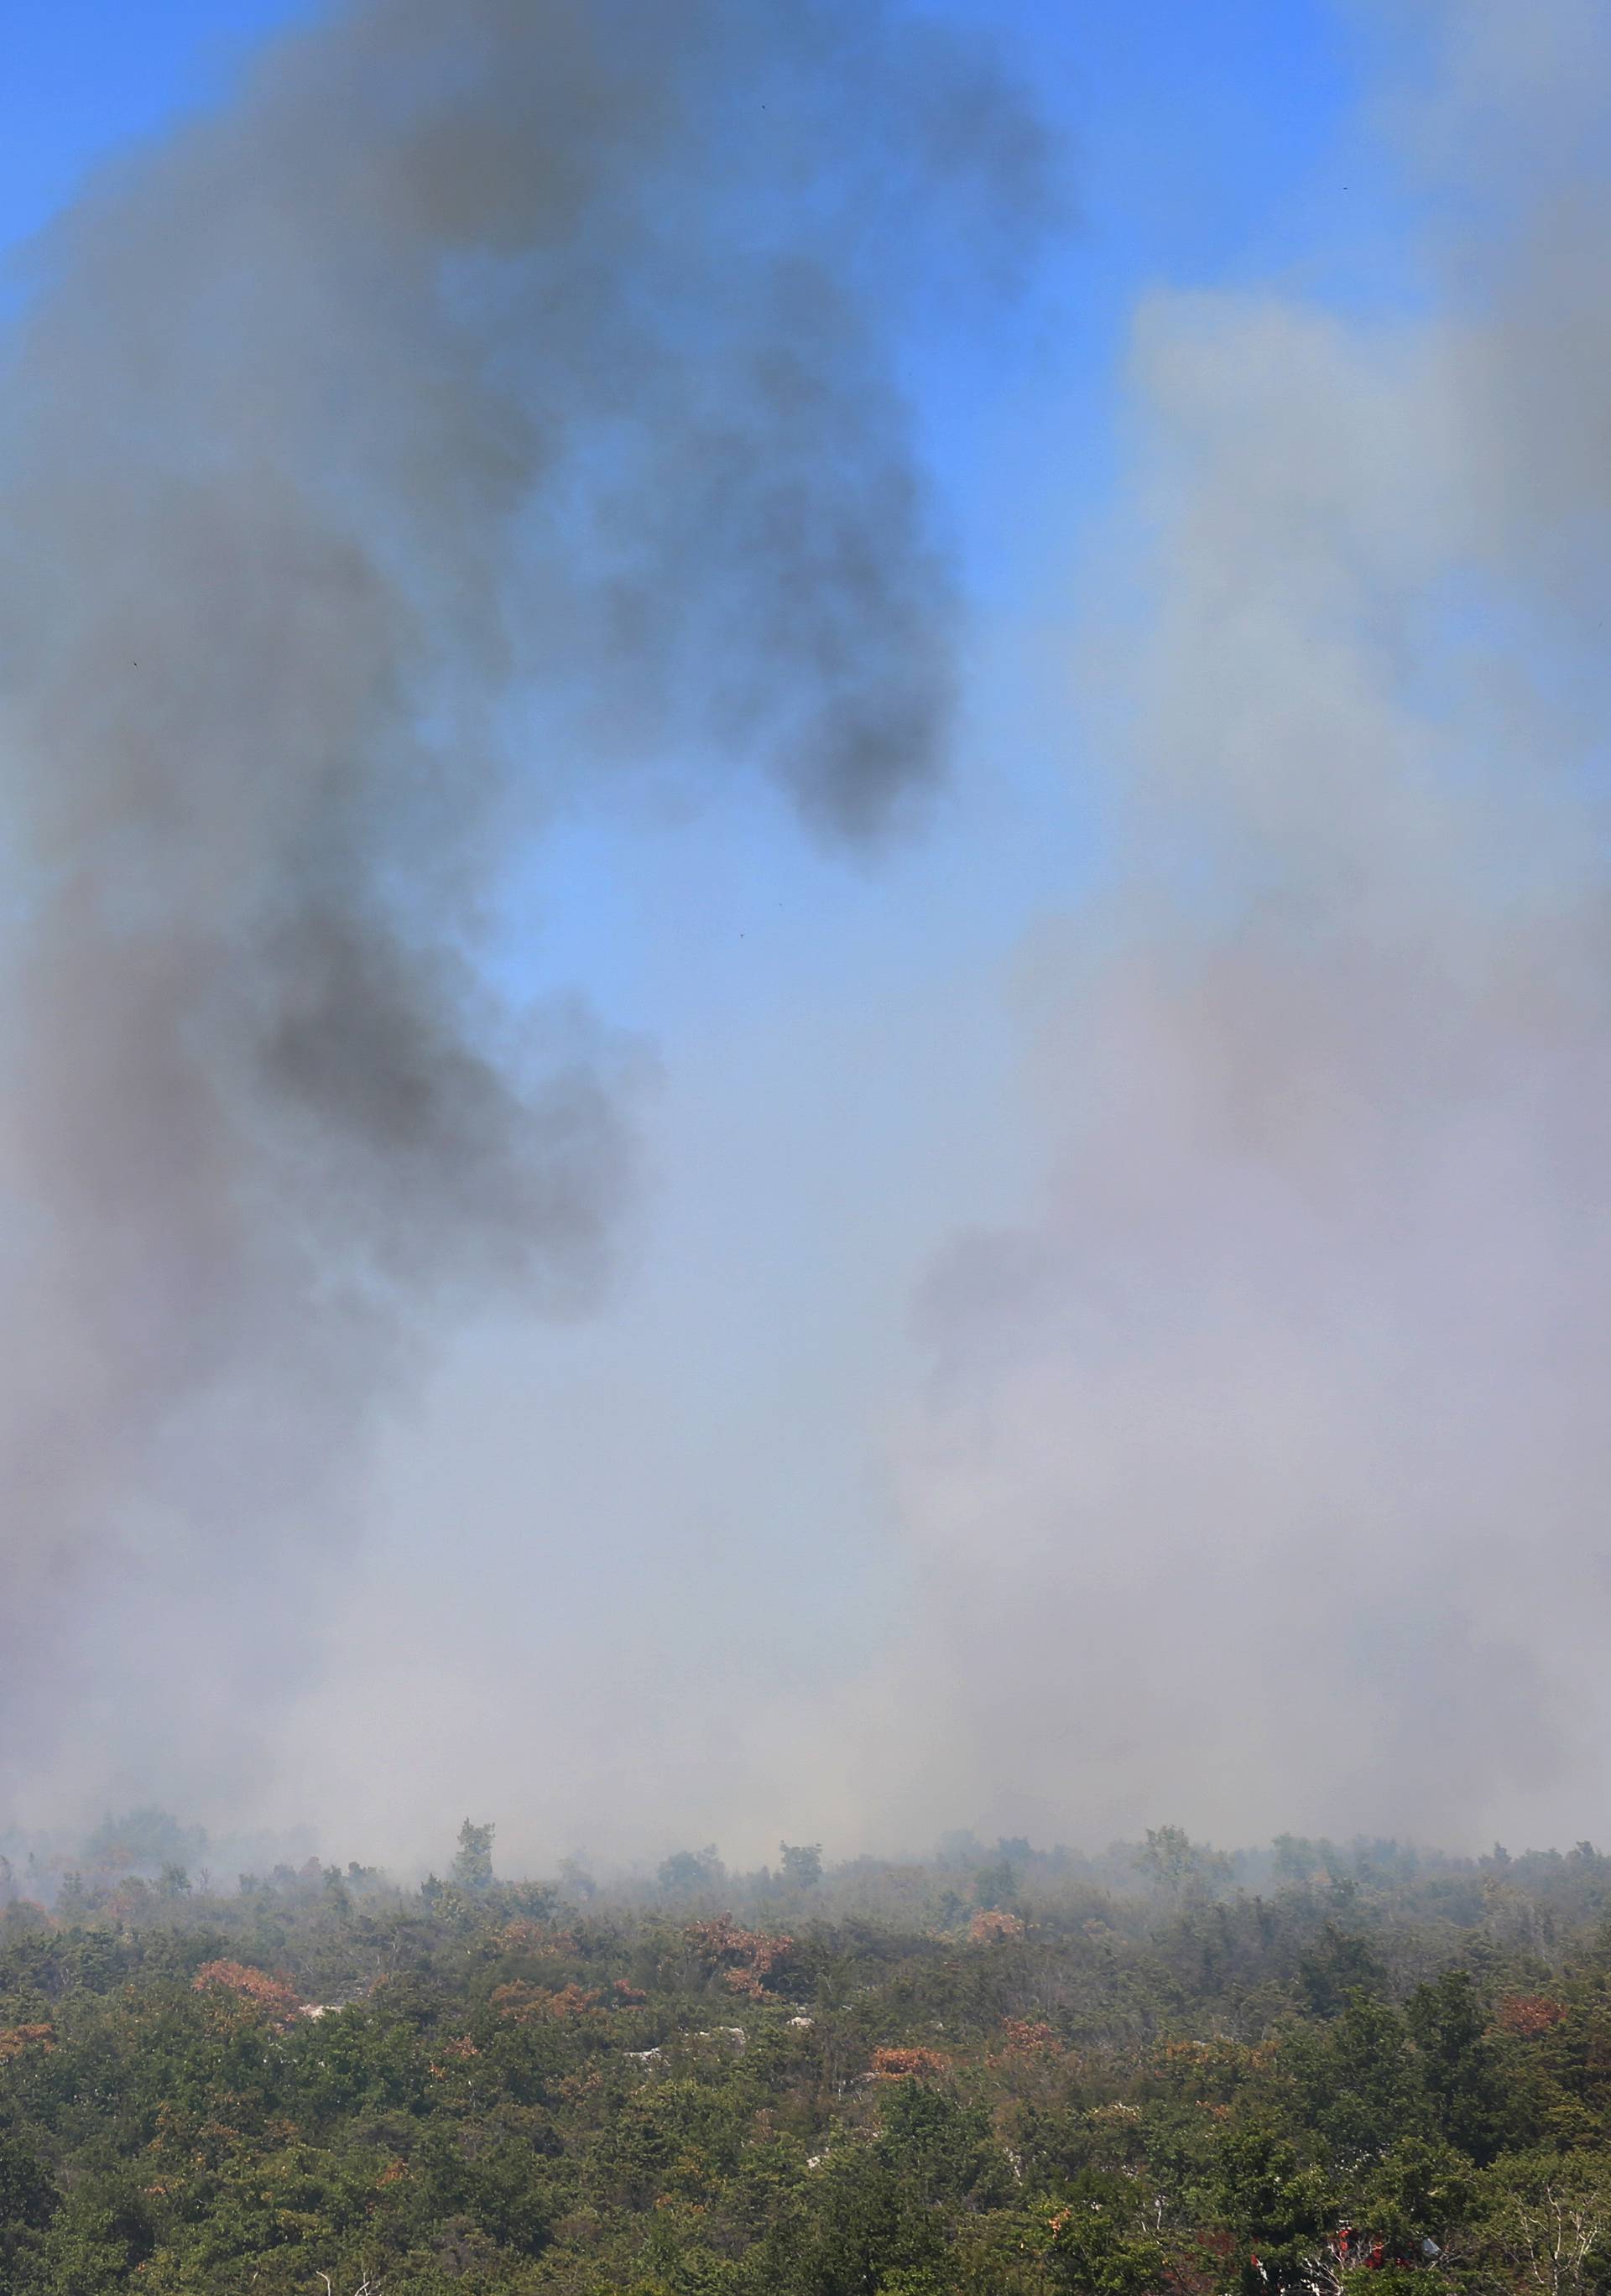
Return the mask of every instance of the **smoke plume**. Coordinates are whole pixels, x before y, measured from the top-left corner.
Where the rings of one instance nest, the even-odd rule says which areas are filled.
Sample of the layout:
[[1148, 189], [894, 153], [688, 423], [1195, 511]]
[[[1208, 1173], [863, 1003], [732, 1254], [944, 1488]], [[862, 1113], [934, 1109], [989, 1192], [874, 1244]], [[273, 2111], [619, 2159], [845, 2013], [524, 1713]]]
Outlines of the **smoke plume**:
[[1017, 1833], [1104, 1834], [1176, 1816], [1220, 1837], [1368, 1827], [1481, 1841], [1485, 1827], [1590, 1832], [1603, 1796], [1611, 1357], [1611, 905], [1604, 804], [1611, 280], [1603, 259], [1611, 37], [1603, 10], [1486, 3], [1438, 12], [1434, 86], [1385, 110], [1414, 159], [1428, 235], [1419, 304], [1351, 317], [1286, 294], [1161, 294], [1140, 312], [1131, 367], [1143, 442], [1118, 535], [1100, 560], [1079, 655], [1089, 755], [1106, 759], [1119, 864], [1106, 902], [1039, 937], [1025, 963], [1040, 1119], [1058, 1145], [1042, 1223], [961, 1242], [936, 1270], [924, 1308], [933, 1385], [905, 1450], [905, 1514], [916, 1592], [908, 1663], [885, 1669], [870, 1728], [891, 1761], [867, 1797], [866, 1832], [970, 1818]]
[[745, 0], [368, 0], [278, 45], [226, 106], [109, 169], [33, 251], [0, 385], [0, 734], [11, 873], [1, 1152], [11, 1345], [0, 1417], [7, 1567], [0, 1649], [8, 1755], [24, 1710], [111, 1734], [168, 1782], [230, 1775], [292, 1652], [309, 1571], [341, 1535], [367, 1429], [449, 1332], [496, 1304], [572, 1313], [596, 1295], [632, 1171], [630, 1090], [642, 1060], [568, 999], [503, 997], [481, 955], [504, 855], [604, 774], [769, 776], [817, 834], [867, 841], [904, 823], [944, 766], [957, 604], [897, 381], [902, 331], [935, 294], [998, 289], [1041, 201], [1037, 131], [968, 45], [867, 0], [757, 8]]

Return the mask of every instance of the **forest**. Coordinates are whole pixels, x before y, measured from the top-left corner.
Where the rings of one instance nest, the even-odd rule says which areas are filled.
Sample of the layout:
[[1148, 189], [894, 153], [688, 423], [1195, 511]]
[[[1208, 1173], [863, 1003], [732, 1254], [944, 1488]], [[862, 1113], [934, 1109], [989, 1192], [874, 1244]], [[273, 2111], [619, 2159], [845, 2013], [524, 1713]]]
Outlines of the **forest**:
[[953, 1836], [929, 1860], [825, 1863], [816, 1844], [782, 1845], [776, 1866], [730, 1874], [710, 1848], [604, 1882], [570, 1861], [551, 1882], [500, 1879], [492, 1825], [466, 1822], [444, 1874], [407, 1887], [372, 1869], [306, 1860], [222, 1881], [193, 1861], [202, 1840], [150, 1811], [101, 1827], [78, 1857], [10, 1857], [0, 1882], [0, 2284], [10, 2296], [947, 2296], [965, 2290], [1079, 2296], [1342, 2296], [1417, 2275], [1432, 2290], [1583, 2292], [1611, 2284], [1611, 1865], [1597, 1849], [1451, 1858], [1387, 1842], [1279, 1841], [1261, 1852], [1215, 1853], [1167, 1825], [1099, 1857]]

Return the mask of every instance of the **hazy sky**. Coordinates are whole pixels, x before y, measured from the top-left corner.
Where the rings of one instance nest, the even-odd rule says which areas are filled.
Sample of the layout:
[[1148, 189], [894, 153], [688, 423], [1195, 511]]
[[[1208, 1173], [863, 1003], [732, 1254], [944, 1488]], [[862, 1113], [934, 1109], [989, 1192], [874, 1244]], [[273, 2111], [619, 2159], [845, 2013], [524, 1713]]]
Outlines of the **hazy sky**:
[[[4, 1779], [19, 1817], [154, 1795], [217, 1824], [308, 1817], [333, 1854], [410, 1857], [470, 1808], [533, 1862], [716, 1839], [736, 1856], [927, 1841], [951, 1824], [1080, 1840], [1174, 1820], [1239, 1835], [1395, 1826], [1457, 1843], [1593, 1833], [1608, 1787], [1596, 1630], [1610, 1597], [1603, 734], [1597, 636], [1611, 449], [1600, 409], [1609, 44], [1593, 0], [955, 2], [1041, 121], [1048, 197], [997, 186], [1001, 229], [968, 281], [931, 252], [886, 346], [877, 308], [900, 248], [865, 256], [871, 322], [849, 324], [831, 378], [867, 425], [842, 484], [907, 450], [867, 410], [892, 381], [931, 480], [935, 539], [955, 562], [949, 783], [893, 838], [818, 833], [838, 799], [745, 770], [765, 714], [715, 772], [660, 771], [681, 718], [645, 718], [658, 772], [554, 770], [473, 646], [448, 662], [466, 721], [505, 758], [474, 881], [475, 962], [489, 994], [586, 1000], [588, 1058], [620, 1063], [634, 1149], [611, 1187], [612, 1273], [558, 1317], [528, 1287], [457, 1289], [456, 1251], [492, 1257], [472, 1173], [407, 1323], [407, 1377], [370, 1382], [340, 1435], [285, 1380], [315, 1281], [265, 1276], [253, 1229], [237, 1412], [265, 1411], [293, 1449], [340, 1443], [339, 1473], [265, 1499], [252, 1440], [151, 1474], [150, 1510], [49, 1535], [25, 1475], [5, 1530], [21, 1597], [71, 1624], [18, 1705], [36, 1743]], [[51, 569], [44, 596], [95, 579], [97, 520], [62, 477], [141, 454], [181, 374], [129, 265], [228, 262], [198, 228], [193, 254], [165, 256], [162, 137], [216, 108], [207, 165], [258, 133], [231, 94], [254, 45], [295, 11], [18, 1], [0, 32], [0, 231], [18, 252], [1, 431]], [[211, 421], [215, 396], [257, 387], [271, 453], [333, 499], [383, 466], [325, 433], [294, 339], [261, 323], [267, 370], [204, 341], [182, 370]], [[98, 1029], [140, 1070], [135, 1021], [105, 1020], [110, 942], [65, 1010], [90, 1047], [69, 1091], [46, 1043], [13, 1068], [27, 1197], [60, 1124], [118, 1124]], [[102, 1352], [168, 1346], [139, 1327], [140, 1282], [98, 1291], [53, 1364], [95, 1353], [84, 1448], [147, 1406]], [[722, 108], [774, 69], [764, 7], [691, 9], [696, 96]], [[688, 181], [689, 324], [739, 332], [698, 234], [722, 228], [723, 169], [703, 159]], [[391, 217], [349, 249], [379, 287], [355, 339], [406, 362], [378, 266], [398, 257]], [[56, 783], [22, 865], [71, 877], [86, 833]], [[93, 1176], [96, 1251], [132, 1223], [168, 1267], [165, 1197], [131, 1207]], [[587, 411], [601, 321], [552, 348], [554, 405]], [[319, 1322], [318, 1382], [344, 1382], [374, 1332]], [[115, 811], [114, 734], [73, 732], [85, 786]], [[54, 688], [1, 734], [31, 788]], [[826, 205], [875, 165], [877, 120], [847, 128]], [[693, 690], [717, 682], [697, 613], [667, 642]], [[812, 209], [812, 251], [857, 274], [855, 229]], [[50, 1000], [68, 976], [71, 916], [30, 955]], [[651, 456], [637, 516], [691, 516]], [[142, 899], [140, 847], [100, 863], [115, 898]], [[943, 241], [957, 161], [917, 174]], [[275, 295], [310, 329], [292, 233]], [[183, 690], [190, 591], [177, 590], [171, 649]], [[187, 324], [254, 332], [225, 296]], [[678, 394], [622, 420], [686, 420]]]

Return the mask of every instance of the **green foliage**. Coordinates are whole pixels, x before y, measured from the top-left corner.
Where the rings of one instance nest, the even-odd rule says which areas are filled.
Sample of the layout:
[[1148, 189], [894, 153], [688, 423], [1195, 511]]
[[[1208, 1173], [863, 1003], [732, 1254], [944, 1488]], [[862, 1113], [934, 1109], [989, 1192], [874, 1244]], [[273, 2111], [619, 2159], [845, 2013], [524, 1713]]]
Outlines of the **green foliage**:
[[925, 2205], [909, 2179], [878, 2154], [854, 2149], [834, 2161], [822, 2174], [810, 2207], [803, 2211], [786, 2284], [807, 2296], [865, 2296], [869, 2290], [889, 2296], [927, 2296], [947, 2285], [942, 2270], [947, 2253], [943, 2222], [938, 2212]]
[[117, 1816], [108, 1815], [85, 1842], [81, 1859], [86, 1872], [133, 1871], [152, 1875], [168, 1867], [186, 1868], [205, 1851], [206, 1837], [199, 1829], [185, 1828], [169, 1812], [150, 1806]]
[[[711, 1848], [668, 1858], [658, 1880], [611, 1892], [573, 1869], [555, 1888], [494, 1877], [491, 1826], [466, 1823], [449, 1881], [407, 1891], [358, 1866], [283, 1867], [218, 1896], [200, 1870], [115, 1876], [85, 1855], [51, 1906], [19, 1898], [0, 1911], [0, 2289], [5, 2296], [1596, 2296], [1611, 2284], [1611, 1863], [1587, 1850], [1466, 1869], [1376, 1844], [1278, 1846], [1243, 1888], [1228, 1861], [1165, 1828], [1110, 1865], [1111, 1890], [1022, 1842], [957, 1841], [934, 1866], [823, 1868], [817, 1846], [785, 1845], [781, 1870], [733, 1877]], [[123, 1821], [101, 1849], [129, 1854]]]
[[1230, 1866], [1222, 1854], [1191, 1841], [1185, 1830], [1174, 1824], [1147, 1831], [1144, 1846], [1136, 1853], [1135, 1865], [1156, 1888], [1175, 1897], [1205, 1893], [1227, 1878]]
[[493, 1883], [492, 1847], [496, 1828], [492, 1824], [477, 1824], [466, 1817], [459, 1831], [457, 1849], [451, 1870], [453, 1884], [460, 1890], [479, 1894], [489, 1889]]
[[1393, 2144], [1430, 2127], [1432, 2112], [1424, 2075], [1405, 2014], [1393, 2006], [1356, 1991], [1342, 2013], [1326, 2022], [1296, 2028], [1284, 2046], [1283, 2061], [1300, 2090], [1310, 2123], [1320, 2136], [1335, 2169], [1346, 2174], [1387, 2152]]
[[1483, 2195], [1485, 2203], [1476, 2243], [1479, 2256], [1495, 2277], [1551, 2292], [1549, 2296], [1585, 2296], [1611, 2284], [1611, 2161], [1602, 2154], [1538, 2152], [1513, 2156], [1498, 2169]]
[[783, 1842], [780, 1846], [781, 1871], [783, 1880], [792, 1887], [814, 1888], [821, 1882], [823, 1869], [821, 1844], [798, 1845]]
[[714, 1844], [697, 1851], [686, 1849], [670, 1855], [659, 1867], [659, 1879], [662, 1889], [670, 1895], [691, 1895], [718, 1886], [723, 1879], [724, 1868]]
[[1163, 2243], [1135, 2222], [1135, 2202], [1122, 2188], [1101, 2190], [1099, 2180], [1087, 2178], [1051, 2217], [1047, 2227], [1044, 2251], [1050, 2285], [1073, 2296], [1153, 2296], [1166, 2276], [1168, 2259]]
[[1273, 2125], [1255, 2121], [1229, 2130], [1218, 2149], [1216, 2194], [1220, 2220], [1249, 2262], [1244, 2284], [1286, 2290], [1310, 2283], [1315, 2262], [1339, 2219], [1337, 2198], [1322, 2172], [1302, 2156], [1296, 2144]]
[[1429, 2239], [1442, 2253], [1459, 2244], [1463, 2228], [1478, 2224], [1484, 2215], [1486, 2185], [1469, 2161], [1445, 2144], [1414, 2135], [1399, 2139], [1371, 2168], [1359, 2184], [1352, 2214], [1360, 2222], [1372, 2226], [1394, 2255], [1419, 2256]]
[[1010, 2169], [991, 2134], [988, 2115], [981, 2103], [965, 2104], [948, 2092], [909, 2078], [894, 2086], [885, 2104], [875, 2152], [884, 2165], [905, 2178], [925, 2202], [969, 2207], [1003, 2205], [1013, 2197]]
[[1299, 1963], [1299, 1976], [1307, 2005], [1318, 2018], [1336, 2016], [1356, 1994], [1377, 1988], [1382, 1972], [1367, 1939], [1346, 1932], [1327, 1920], [1315, 1946], [1303, 1955]]
[[1516, 2131], [1516, 2115], [1503, 2079], [1500, 2052], [1469, 1972], [1452, 1968], [1416, 1988], [1406, 2007], [1407, 2022], [1416, 2042], [1434, 2127], [1449, 2143], [1480, 2163], [1492, 2160]]

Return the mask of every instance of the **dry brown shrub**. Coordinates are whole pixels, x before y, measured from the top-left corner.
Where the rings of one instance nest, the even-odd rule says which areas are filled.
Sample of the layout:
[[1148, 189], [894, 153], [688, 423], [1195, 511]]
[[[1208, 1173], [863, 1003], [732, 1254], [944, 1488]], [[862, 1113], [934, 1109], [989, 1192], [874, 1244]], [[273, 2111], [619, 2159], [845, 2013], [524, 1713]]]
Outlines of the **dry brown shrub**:
[[758, 2001], [771, 1998], [764, 1981], [794, 1947], [792, 1936], [743, 1930], [724, 1915], [690, 1925], [684, 1931], [685, 1939], [704, 1957], [722, 1970], [726, 1982], [733, 1989]]
[[1498, 2021], [1504, 2030], [1523, 2038], [1537, 2038], [1560, 2022], [1566, 2015], [1566, 2005], [1556, 1998], [1542, 1995], [1516, 1995], [1502, 2000], [1498, 2008]]
[[53, 2028], [49, 2022], [33, 2022], [0, 2030], [0, 2062], [9, 2062], [21, 2056], [32, 2046], [46, 2052], [55, 2049]]
[[232, 1961], [222, 1960], [207, 1963], [198, 1969], [192, 1985], [198, 1992], [224, 1992], [253, 2007], [276, 2021], [288, 2021], [298, 2014], [300, 2005], [298, 1995], [291, 1986], [260, 1970]]
[[491, 1997], [491, 2005], [497, 2015], [517, 2025], [574, 2018], [598, 2006], [602, 1996], [572, 1981], [556, 1992], [518, 1980], [495, 1988]]
[[879, 2079], [939, 2079], [949, 2073], [950, 2061], [939, 2052], [921, 2047], [879, 2046], [873, 2051], [870, 2077]]
[[1013, 2051], [1040, 2054], [1054, 2052], [1058, 2046], [1053, 2028], [1048, 2021], [1007, 2018], [1003, 2020], [1002, 2030], [1008, 2048]]
[[571, 1931], [554, 1928], [522, 1915], [508, 1922], [497, 1934], [499, 1949], [506, 1953], [523, 1953], [533, 1956], [550, 1957], [574, 1951], [575, 1940]]

